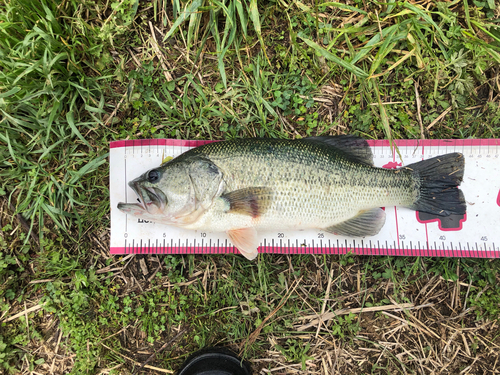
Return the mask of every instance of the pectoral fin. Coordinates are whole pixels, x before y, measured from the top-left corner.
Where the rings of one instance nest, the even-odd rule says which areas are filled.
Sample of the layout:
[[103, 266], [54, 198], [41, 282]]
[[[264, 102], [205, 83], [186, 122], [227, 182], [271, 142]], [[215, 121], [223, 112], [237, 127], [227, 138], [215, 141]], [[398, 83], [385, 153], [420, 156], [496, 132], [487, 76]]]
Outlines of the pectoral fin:
[[371, 210], [361, 211], [354, 217], [343, 222], [324, 229], [327, 232], [339, 235], [358, 237], [377, 235], [385, 222], [386, 217], [385, 215], [385, 211], [380, 208], [376, 208]]
[[229, 203], [229, 208], [228, 212], [234, 213], [238, 213], [251, 216], [257, 218], [266, 212], [272, 200], [272, 189], [264, 187], [254, 187], [250, 188], [246, 188], [227, 193], [220, 197], [224, 199]]
[[227, 231], [227, 234], [233, 244], [240, 252], [244, 256], [248, 259], [252, 260], [256, 258], [258, 254], [258, 248], [259, 244], [257, 236], [257, 232], [255, 228], [243, 228]]

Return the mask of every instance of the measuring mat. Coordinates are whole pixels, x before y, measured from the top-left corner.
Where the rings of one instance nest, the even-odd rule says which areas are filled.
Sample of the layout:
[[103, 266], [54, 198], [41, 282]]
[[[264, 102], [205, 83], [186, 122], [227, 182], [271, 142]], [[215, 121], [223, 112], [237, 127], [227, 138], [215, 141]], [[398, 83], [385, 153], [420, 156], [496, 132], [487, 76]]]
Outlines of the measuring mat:
[[[291, 254], [344, 254], [348, 252], [367, 255], [433, 256], [456, 257], [500, 257], [500, 139], [469, 139], [465, 140], [400, 140], [395, 142], [399, 150], [399, 155], [391, 150], [388, 140], [368, 141], [372, 149], [375, 167], [395, 168], [447, 153], [460, 152], [465, 156], [465, 178], [460, 186], [468, 206], [466, 214], [440, 217], [403, 208], [386, 207], [386, 223], [376, 236], [360, 238], [338, 236], [318, 230], [271, 232], [262, 232], [259, 252]], [[170, 156], [175, 157], [188, 150], [211, 142], [162, 139], [111, 141], [110, 155], [111, 254], [207, 254], [238, 253], [237, 249], [233, 247], [225, 233], [215, 233], [187, 230], [148, 221], [121, 212], [116, 208], [119, 202], [134, 203], [138, 198], [127, 183], [148, 170], [159, 166], [164, 158]]]

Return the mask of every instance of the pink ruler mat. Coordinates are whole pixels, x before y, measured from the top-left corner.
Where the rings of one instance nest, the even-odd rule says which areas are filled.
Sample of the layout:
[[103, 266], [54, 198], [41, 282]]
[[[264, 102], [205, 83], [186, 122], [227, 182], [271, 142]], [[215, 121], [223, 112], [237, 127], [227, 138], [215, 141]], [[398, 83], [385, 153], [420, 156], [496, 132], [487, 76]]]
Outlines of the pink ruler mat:
[[[368, 141], [374, 154], [374, 164], [379, 167], [394, 168], [446, 153], [459, 152], [464, 153], [466, 169], [461, 187], [467, 202], [467, 214], [445, 219], [403, 208], [386, 207], [386, 223], [378, 235], [372, 237], [356, 238], [337, 236], [317, 230], [272, 232], [261, 233], [261, 245], [258, 252], [289, 254], [344, 254], [349, 252], [364, 255], [434, 256], [455, 257], [481, 257], [500, 258], [500, 139], [468, 139], [464, 140], [395, 140], [401, 156], [392, 152], [388, 140]], [[164, 157], [170, 156], [175, 157], [191, 148], [206, 144], [212, 141], [197, 141], [162, 139], [115, 141], [110, 143], [110, 176], [111, 238], [110, 253], [115, 254], [211, 254], [238, 253], [225, 234], [186, 230], [146, 221], [120, 212], [117, 208], [118, 202], [136, 202], [137, 196], [126, 183], [152, 168], [159, 166]]]

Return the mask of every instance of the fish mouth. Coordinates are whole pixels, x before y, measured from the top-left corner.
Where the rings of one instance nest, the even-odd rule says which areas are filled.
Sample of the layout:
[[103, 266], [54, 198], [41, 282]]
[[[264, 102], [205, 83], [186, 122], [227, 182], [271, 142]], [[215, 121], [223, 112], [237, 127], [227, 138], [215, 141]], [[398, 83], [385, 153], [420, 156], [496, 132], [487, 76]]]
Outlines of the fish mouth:
[[139, 202], [137, 203], [128, 203], [120, 202], [117, 207], [122, 211], [126, 213], [130, 213], [137, 216], [142, 216], [146, 214], [153, 215], [163, 213], [164, 209], [165, 209], [167, 200], [164, 194], [160, 189], [153, 187], [144, 187], [140, 185], [139, 181], [134, 180], [129, 182], [129, 185], [136, 194], [137, 194]]

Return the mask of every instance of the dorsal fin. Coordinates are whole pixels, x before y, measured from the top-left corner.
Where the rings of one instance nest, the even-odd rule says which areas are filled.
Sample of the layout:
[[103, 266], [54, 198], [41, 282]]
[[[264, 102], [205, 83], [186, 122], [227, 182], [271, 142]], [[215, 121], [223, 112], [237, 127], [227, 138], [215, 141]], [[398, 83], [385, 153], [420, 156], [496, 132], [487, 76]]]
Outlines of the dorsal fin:
[[321, 143], [335, 148], [344, 153], [353, 161], [359, 162], [364, 164], [373, 165], [373, 155], [370, 147], [365, 139], [351, 135], [341, 135], [337, 136], [321, 136], [304, 138], [305, 141], [316, 143]]

